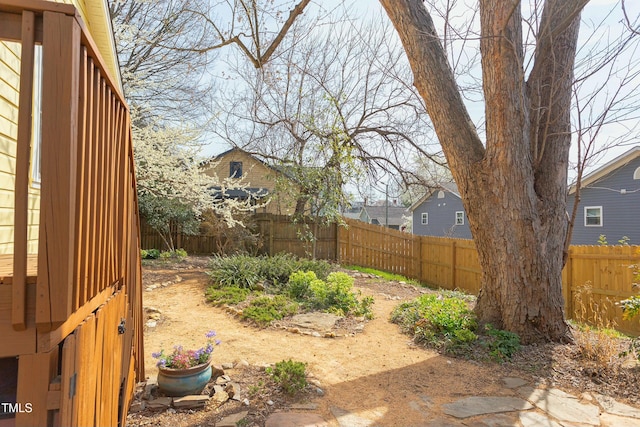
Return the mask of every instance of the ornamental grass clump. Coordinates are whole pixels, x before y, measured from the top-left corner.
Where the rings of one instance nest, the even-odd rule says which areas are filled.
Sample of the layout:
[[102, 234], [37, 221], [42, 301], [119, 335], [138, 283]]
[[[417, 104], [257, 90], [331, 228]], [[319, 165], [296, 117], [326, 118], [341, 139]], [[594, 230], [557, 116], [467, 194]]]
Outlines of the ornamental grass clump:
[[213, 338], [217, 335], [215, 331], [210, 331], [205, 334], [207, 340], [206, 345], [198, 349], [185, 350], [182, 345], [176, 345], [171, 353], [166, 354], [164, 348], [159, 352], [152, 353], [152, 357], [158, 359], [157, 366], [162, 369], [184, 369], [193, 367], [210, 361], [214, 347], [220, 344], [220, 340]]

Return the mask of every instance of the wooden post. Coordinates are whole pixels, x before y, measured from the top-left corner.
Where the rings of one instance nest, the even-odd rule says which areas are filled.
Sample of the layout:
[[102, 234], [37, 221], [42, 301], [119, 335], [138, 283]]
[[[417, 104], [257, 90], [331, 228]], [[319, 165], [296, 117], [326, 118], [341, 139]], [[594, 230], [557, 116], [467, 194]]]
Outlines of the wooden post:
[[39, 326], [55, 328], [67, 319], [72, 310], [73, 278], [75, 231], [75, 209], [77, 150], [77, 122], [80, 46], [80, 29], [74, 18], [58, 13], [44, 12], [43, 35], [42, 154], [41, 216], [40, 223], [36, 320]]
[[22, 15], [22, 24], [21, 28], [22, 46], [20, 77], [20, 89], [18, 127], [18, 137], [16, 155], [15, 198], [14, 217], [14, 265], [12, 291], [12, 322], [14, 330], [26, 330], [26, 299], [27, 249], [29, 169], [31, 157], [31, 152], [33, 97], [34, 69], [35, 17], [32, 11], [24, 11]]
[[16, 400], [22, 405], [31, 404], [31, 412], [24, 410], [16, 413], [15, 425], [26, 427], [39, 427], [49, 425], [51, 417], [47, 409], [47, 399], [49, 391], [49, 385], [53, 379], [57, 375], [58, 363], [58, 347], [48, 352], [23, 355], [19, 356], [18, 373], [18, 382]]
[[413, 262], [414, 268], [413, 275], [415, 280], [421, 281], [422, 275], [422, 270], [421, 272], [422, 265], [421, 240], [421, 236], [413, 236]]
[[451, 257], [451, 289], [455, 289], [456, 287], [456, 241], [453, 239], [451, 239], [451, 252], [452, 250]]
[[566, 273], [567, 282], [564, 286], [565, 306], [566, 310], [565, 317], [569, 319], [574, 317], [574, 305], [572, 293], [573, 281], [573, 259], [574, 251], [571, 245], [568, 250], [568, 254], [567, 261], [565, 266], [567, 274]]

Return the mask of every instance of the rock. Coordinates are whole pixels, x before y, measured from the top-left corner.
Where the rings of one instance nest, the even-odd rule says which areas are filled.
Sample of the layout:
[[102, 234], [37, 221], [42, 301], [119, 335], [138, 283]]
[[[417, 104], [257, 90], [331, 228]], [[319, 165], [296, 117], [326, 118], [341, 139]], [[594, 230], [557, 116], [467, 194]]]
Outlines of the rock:
[[171, 406], [172, 402], [172, 398], [170, 397], [160, 397], [155, 399], [149, 400], [146, 406], [149, 409], [159, 410], [163, 410], [168, 408]]
[[177, 275], [176, 274], [174, 281], [176, 283], [178, 283], [182, 281], [184, 279], [181, 276]]
[[229, 383], [225, 385], [224, 390], [228, 395], [230, 399], [240, 401], [240, 389], [238, 385], [232, 382], [229, 382]]
[[311, 333], [312, 336], [317, 337], [321, 337], [321, 334], [319, 332], [315, 331]]
[[148, 319], [155, 320], [157, 320], [156, 321], [161, 319], [161, 314], [159, 313], [152, 313], [148, 315]]
[[249, 399], [246, 398], [242, 400], [242, 404], [245, 406], [249, 406], [250, 404], [250, 403]]
[[367, 427], [375, 425], [375, 421], [370, 420], [359, 416], [347, 410], [337, 407], [333, 406], [329, 408], [331, 412], [337, 420], [340, 427]]
[[146, 408], [146, 402], [144, 401], [133, 401], [129, 409], [129, 413], [134, 413], [142, 411]]
[[219, 385], [223, 385], [229, 383], [231, 380], [229, 376], [227, 375], [223, 375], [216, 378], [215, 384]]
[[265, 403], [269, 406], [273, 406], [274, 404], [275, 403], [271, 400], [269, 400]]
[[610, 397], [599, 394], [593, 394], [596, 400], [604, 410], [610, 414], [640, 419], [640, 410], [625, 404], [623, 404]]
[[313, 312], [309, 313], [305, 313], [296, 315], [291, 318], [291, 322], [298, 327], [320, 331], [331, 330], [335, 325], [335, 323], [342, 317], [330, 313]]
[[220, 391], [216, 390], [216, 391], [212, 397], [212, 400], [216, 403], [216, 407], [221, 405], [228, 401], [229, 400], [229, 396], [228, 395], [224, 390], [220, 390]]
[[518, 390], [518, 393], [541, 410], [546, 412], [553, 417], [561, 422], [580, 423], [594, 425], [600, 425], [599, 417], [599, 408], [595, 405], [587, 403], [580, 403], [577, 398], [558, 389], [551, 389], [547, 390], [539, 389], [532, 389], [524, 387]]
[[238, 362], [236, 366], [244, 367], [248, 367], [250, 366], [249, 362], [243, 359]]
[[333, 332], [326, 332], [324, 335], [325, 338], [335, 338], [336, 336], [337, 335]]
[[316, 387], [316, 394], [319, 396], [324, 396], [325, 394], [324, 390], [318, 387], [317, 389]]
[[561, 425], [554, 421], [550, 419], [544, 415], [533, 412], [521, 412], [519, 415], [520, 423], [525, 427], [562, 427]]
[[156, 313], [159, 314], [161, 313], [159, 309], [155, 308], [156, 307], [148, 306], [150, 307], [145, 307], [144, 309], [147, 314], [152, 314]]
[[503, 377], [502, 380], [506, 387], [510, 389], [514, 389], [523, 386], [527, 384], [527, 381], [523, 379], [515, 377]]
[[306, 381], [309, 383], [317, 387], [321, 387], [321, 382], [318, 380], [314, 378], [310, 378]]
[[148, 320], [145, 325], [150, 328], [153, 328], [157, 326], [157, 321], [155, 320]]
[[290, 327], [289, 332], [296, 334], [300, 333], [300, 330], [297, 328], [291, 328]]
[[224, 370], [221, 366], [217, 365], [212, 365], [212, 378], [214, 378], [214, 379], [224, 375], [225, 374]]
[[298, 427], [302, 426], [307, 427], [328, 427], [327, 423], [319, 414], [288, 412], [277, 412], [268, 416], [265, 422], [265, 427]]
[[490, 396], [488, 397], [470, 397], [458, 400], [452, 403], [442, 405], [444, 413], [459, 418], [464, 418], [486, 414], [515, 411], [532, 409], [534, 406], [525, 400], [519, 398], [511, 397]]
[[318, 404], [314, 403], [301, 403], [299, 404], [293, 404], [289, 406], [290, 409], [299, 410], [317, 410], [319, 406]]
[[173, 407], [181, 409], [191, 409], [200, 408], [204, 407], [209, 400], [209, 397], [206, 395], [189, 395], [184, 397], [174, 398], [173, 403]]
[[607, 413], [603, 413], [600, 417], [600, 421], [603, 423], [601, 424], [607, 426], [624, 427], [638, 427], [638, 419], [636, 418], [620, 416]]
[[233, 369], [234, 367], [234, 363], [233, 363], [227, 362], [229, 363], [224, 363], [221, 365], [223, 369], [227, 370], [228, 369]]
[[235, 427], [242, 424], [242, 420], [246, 418], [248, 414], [248, 411], [243, 411], [238, 413], [232, 414], [225, 417], [214, 425], [217, 427]]
[[152, 396], [157, 394], [157, 388], [158, 388], [157, 384], [153, 383], [147, 383], [144, 387], [144, 389], [142, 393], [142, 399], [146, 400], [150, 400]]

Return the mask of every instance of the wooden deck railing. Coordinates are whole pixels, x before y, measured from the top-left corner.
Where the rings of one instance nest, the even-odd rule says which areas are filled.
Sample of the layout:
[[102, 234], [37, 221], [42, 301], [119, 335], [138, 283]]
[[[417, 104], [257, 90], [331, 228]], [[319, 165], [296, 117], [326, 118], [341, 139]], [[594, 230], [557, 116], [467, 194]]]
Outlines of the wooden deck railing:
[[[42, 69], [41, 121], [42, 125], [40, 209], [35, 317], [38, 335], [38, 352], [52, 348], [118, 290], [124, 290], [134, 318], [132, 328], [142, 331], [140, 283], [139, 226], [129, 111], [119, 87], [109, 74], [94, 42], [73, 6], [36, 0], [0, 0], [0, 38], [22, 44], [15, 191], [15, 232], [12, 289], [12, 323], [15, 330], [24, 330], [33, 319], [27, 319], [27, 254], [28, 200], [31, 151], [32, 107], [34, 72], [34, 47], [42, 45]], [[138, 331], [138, 366], [142, 367], [142, 336]]]

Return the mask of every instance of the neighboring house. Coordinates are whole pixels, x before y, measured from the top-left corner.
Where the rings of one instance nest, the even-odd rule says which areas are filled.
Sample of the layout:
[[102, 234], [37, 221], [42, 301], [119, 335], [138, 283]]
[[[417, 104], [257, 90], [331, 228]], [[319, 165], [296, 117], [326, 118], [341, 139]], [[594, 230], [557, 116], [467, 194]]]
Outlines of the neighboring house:
[[361, 209], [357, 218], [361, 221], [372, 224], [379, 225], [398, 230], [404, 230], [405, 218], [408, 216], [409, 212], [405, 207], [395, 205], [391, 206], [386, 206], [363, 206]]
[[[636, 146], [590, 173], [582, 178], [581, 186], [579, 194], [580, 199], [576, 213], [571, 243], [575, 245], [593, 245], [598, 244], [599, 236], [604, 234], [609, 244], [615, 244], [625, 236], [629, 238], [629, 244], [640, 244], [640, 146]], [[570, 215], [572, 210], [575, 198], [576, 189], [573, 185], [569, 190], [567, 209]]]
[[[234, 148], [215, 156], [206, 162], [203, 166], [204, 172], [211, 176], [217, 176], [220, 181], [229, 178], [237, 178], [242, 186], [247, 186], [242, 189], [232, 189], [225, 191], [223, 197], [243, 199], [251, 198], [261, 201], [268, 199], [269, 203], [260, 211], [275, 214], [289, 215], [295, 213], [297, 188], [294, 182], [278, 169], [264, 162], [247, 152], [238, 148]], [[213, 187], [212, 191], [219, 193], [221, 187]], [[287, 189], [279, 191], [282, 187]]]
[[468, 239], [472, 238], [465, 212], [463, 207], [461, 198], [455, 183], [450, 182], [448, 183], [443, 183], [433, 188], [424, 196], [412, 205], [409, 209], [412, 214], [413, 230], [413, 234], [422, 235], [461, 238]]
[[0, 303], [0, 403], [0, 426], [101, 425], [124, 425], [136, 382], [144, 379], [138, 209], [134, 175], [129, 113], [123, 96], [107, 0], [69, 0], [54, 2], [35, 0], [0, 0]]

